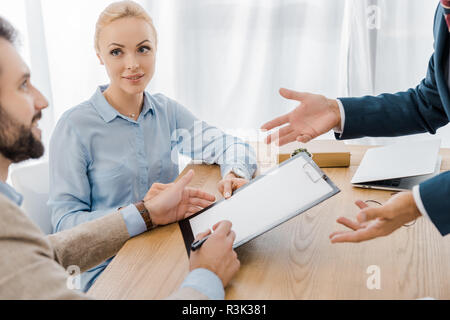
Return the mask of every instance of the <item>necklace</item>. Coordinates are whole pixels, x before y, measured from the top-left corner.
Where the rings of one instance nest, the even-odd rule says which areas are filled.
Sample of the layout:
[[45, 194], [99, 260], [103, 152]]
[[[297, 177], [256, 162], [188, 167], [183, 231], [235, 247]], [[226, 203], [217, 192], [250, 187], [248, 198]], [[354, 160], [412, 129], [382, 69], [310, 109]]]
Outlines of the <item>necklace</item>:
[[[109, 103], [110, 100], [107, 93], [105, 91], [104, 94], [103, 94], [106, 99], [111, 106], [111, 103]], [[136, 116], [136, 113], [131, 113], [127, 115], [129, 116], [127, 117], [133, 118], [133, 120]], [[118, 111], [123, 114], [118, 108], [114, 108]]]

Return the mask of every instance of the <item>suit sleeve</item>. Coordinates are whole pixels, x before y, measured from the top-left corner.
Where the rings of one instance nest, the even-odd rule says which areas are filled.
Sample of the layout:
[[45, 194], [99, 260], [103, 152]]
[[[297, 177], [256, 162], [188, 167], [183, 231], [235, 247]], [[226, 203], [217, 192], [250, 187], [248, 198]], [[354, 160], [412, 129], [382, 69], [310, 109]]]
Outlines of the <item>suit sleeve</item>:
[[[15, 300], [19, 299], [32, 300], [87, 300], [92, 298], [69, 287], [67, 267], [72, 264], [77, 265], [81, 264], [87, 269], [89, 264], [96, 264], [92, 256], [96, 256], [102, 259], [116, 249], [125, 239], [126, 227], [120, 214], [111, 215], [97, 222], [106, 226], [102, 230], [98, 230], [98, 226], [91, 225], [84, 228], [78, 227], [69, 231], [46, 237], [42, 233], [26, 216], [18, 207], [0, 195], [0, 257], [0, 300]], [[183, 287], [167, 298], [180, 300], [209, 299], [205, 295], [191, 287]], [[110, 240], [109, 235], [102, 235], [106, 229], [110, 229], [105, 233], [120, 233]], [[89, 232], [91, 227], [98, 231], [94, 233]], [[105, 249], [105, 253], [99, 252]], [[95, 241], [89, 243], [90, 239]], [[93, 249], [93, 253], [88, 251]], [[106, 219], [110, 219], [109, 223]]]
[[374, 137], [391, 137], [428, 132], [435, 135], [437, 129], [447, 124], [448, 119], [438, 92], [434, 76], [434, 56], [429, 61], [429, 67], [427, 77], [414, 89], [393, 94], [384, 94], [377, 96], [368, 96], [356, 98], [339, 98], [343, 105], [345, 113], [345, 123], [342, 135], [335, 135], [339, 139], [351, 139], [360, 138], [365, 136]]
[[[434, 56], [430, 61], [427, 77], [414, 89], [394, 94], [384, 94], [376, 97], [368, 96], [360, 98], [344, 98], [340, 99], [343, 105], [345, 114], [345, 125], [342, 133], [335, 133], [338, 140], [358, 138], [365, 136], [378, 137], [390, 137], [427, 132], [435, 134], [437, 129], [448, 123], [448, 119], [438, 92], [434, 76]], [[450, 234], [450, 215], [447, 210], [450, 206], [450, 172], [446, 172], [421, 184], [419, 189], [422, 202], [429, 217], [442, 235]]]
[[[345, 114], [345, 124], [342, 135], [336, 135], [336, 139], [349, 139], [360, 138], [364, 136], [377, 137], [390, 137], [413, 134], [428, 132], [435, 135], [437, 129], [447, 124], [449, 118], [444, 108], [437, 86], [435, 73], [436, 57], [434, 53], [429, 62], [426, 78], [415, 88], [393, 94], [384, 94], [377, 96], [368, 96], [356, 98], [340, 98], [344, 108]], [[442, 18], [439, 4], [434, 20], [435, 27]]]
[[[340, 98], [345, 114], [345, 123], [342, 133], [336, 133], [336, 139], [353, 139], [365, 136], [378, 137], [390, 137], [428, 132], [435, 135], [437, 129], [449, 123], [449, 117], [443, 105], [436, 81], [436, 57], [434, 53], [429, 62], [426, 78], [415, 88], [394, 94], [383, 94], [379, 96], [367, 96], [359, 98]], [[421, 184], [419, 188], [420, 197], [427, 214], [443, 236], [450, 233], [450, 215], [447, 210], [450, 206], [450, 172], [445, 172]], [[442, 13], [438, 4], [434, 22], [436, 28], [438, 19], [442, 19]]]
[[65, 268], [74, 265], [78, 266], [82, 272], [90, 269], [112, 257], [116, 254], [130, 237], [124, 219], [120, 213], [114, 213], [104, 217], [49, 236], [48, 239], [51, 243], [54, 250], [57, 262]]
[[420, 184], [419, 189], [422, 202], [428, 215], [441, 234], [444, 236], [450, 233], [450, 216], [449, 212], [450, 204], [450, 171], [441, 174]]
[[0, 300], [8, 299], [57, 300], [89, 299], [87, 296], [68, 287], [68, 274], [64, 268], [55, 261], [53, 252], [49, 242], [37, 227], [31, 223], [25, 215], [16, 206], [0, 197]]

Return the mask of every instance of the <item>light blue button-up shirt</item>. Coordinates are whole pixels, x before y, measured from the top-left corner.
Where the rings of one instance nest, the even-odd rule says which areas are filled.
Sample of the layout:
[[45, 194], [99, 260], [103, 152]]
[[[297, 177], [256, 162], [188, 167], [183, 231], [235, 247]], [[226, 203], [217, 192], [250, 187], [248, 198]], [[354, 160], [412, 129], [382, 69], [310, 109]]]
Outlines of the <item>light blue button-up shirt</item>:
[[9, 185], [1, 181], [0, 182], [0, 193], [7, 197], [9, 199], [18, 206], [20, 207], [22, 204], [23, 200], [23, 196], [20, 194], [13, 188]]
[[[186, 108], [161, 94], [153, 95], [145, 93], [143, 109], [137, 121], [120, 114], [108, 103], [103, 94], [108, 86], [100, 86], [91, 99], [67, 111], [60, 119], [54, 131], [50, 145], [50, 194], [49, 205], [52, 211], [52, 221], [55, 232], [66, 230], [82, 223], [96, 219], [125, 206], [123, 213], [130, 236], [135, 236], [146, 230], [144, 221], [132, 204], [142, 200], [153, 183], [171, 183], [179, 176], [178, 160], [178, 152], [208, 164], [220, 164], [223, 177], [231, 170], [250, 180], [257, 168], [255, 153], [251, 147], [237, 138], [225, 134], [220, 130], [198, 119]], [[82, 274], [82, 283], [84, 290], [88, 289], [110, 261], [108, 261]]]

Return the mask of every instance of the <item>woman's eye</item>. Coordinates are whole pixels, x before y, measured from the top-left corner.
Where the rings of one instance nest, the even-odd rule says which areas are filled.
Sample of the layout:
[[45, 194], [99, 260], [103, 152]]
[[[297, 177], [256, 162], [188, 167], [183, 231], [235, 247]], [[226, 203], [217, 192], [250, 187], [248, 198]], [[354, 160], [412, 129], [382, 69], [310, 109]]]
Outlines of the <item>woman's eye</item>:
[[109, 53], [113, 56], [117, 56], [120, 55], [122, 51], [120, 50], [122, 49], [115, 49], [113, 50]]
[[28, 80], [24, 81], [20, 86], [20, 89], [25, 90], [29, 89], [28, 88]]
[[147, 53], [152, 50], [151, 49], [151, 48], [147, 46], [143, 46], [139, 48], [138, 51], [138, 52], [143, 53]]

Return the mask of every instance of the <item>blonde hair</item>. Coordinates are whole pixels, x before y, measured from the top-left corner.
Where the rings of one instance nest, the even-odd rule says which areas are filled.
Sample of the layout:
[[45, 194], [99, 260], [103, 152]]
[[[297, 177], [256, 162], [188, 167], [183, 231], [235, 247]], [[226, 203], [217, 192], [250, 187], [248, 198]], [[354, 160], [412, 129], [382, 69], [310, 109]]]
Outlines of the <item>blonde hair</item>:
[[142, 19], [148, 23], [154, 31], [156, 44], [155, 45], [156, 47], [158, 42], [156, 29], [154, 26], [152, 18], [148, 14], [143, 7], [133, 1], [127, 0], [125, 1], [121, 1], [110, 4], [100, 15], [96, 24], [95, 37], [95, 48], [98, 53], [99, 49], [99, 36], [103, 28], [115, 21], [122, 18], [133, 17], [137, 18]]

